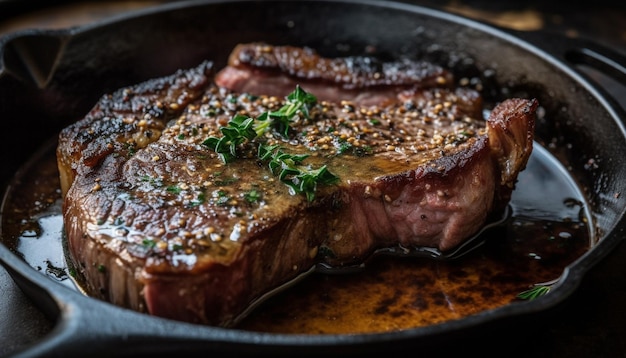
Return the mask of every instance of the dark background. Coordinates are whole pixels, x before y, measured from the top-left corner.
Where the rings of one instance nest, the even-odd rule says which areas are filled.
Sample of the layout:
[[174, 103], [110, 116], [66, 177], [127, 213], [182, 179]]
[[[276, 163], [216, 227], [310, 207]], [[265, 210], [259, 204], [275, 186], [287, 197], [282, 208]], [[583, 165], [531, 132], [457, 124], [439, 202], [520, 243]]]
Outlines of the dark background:
[[[459, 353], [465, 355], [523, 357], [626, 357], [626, 246], [623, 244], [587, 274], [581, 286], [570, 298], [549, 312], [538, 315], [531, 320], [512, 321], [505, 331], [486, 330], [481, 342], [474, 342], [466, 346], [460, 345]], [[602, 1], [569, 2], [555, 1], [480, 1], [458, 0], [454, 1], [411, 1], [414, 3], [448, 11], [486, 22], [493, 25], [522, 31], [545, 32], [556, 32], [566, 36], [587, 38], [626, 55], [626, 2]], [[88, 2], [56, 1], [0, 0], [0, 36], [22, 29], [36, 27], [56, 28], [83, 24], [121, 12], [155, 5], [166, 1], [92, 1]], [[52, 329], [53, 324], [39, 312], [15, 285], [4, 269], [0, 266], [0, 356], [8, 356], [37, 341]], [[622, 105], [626, 107], [626, 84], [618, 84], [598, 79]], [[449, 342], [454, 345], [462, 342]]]

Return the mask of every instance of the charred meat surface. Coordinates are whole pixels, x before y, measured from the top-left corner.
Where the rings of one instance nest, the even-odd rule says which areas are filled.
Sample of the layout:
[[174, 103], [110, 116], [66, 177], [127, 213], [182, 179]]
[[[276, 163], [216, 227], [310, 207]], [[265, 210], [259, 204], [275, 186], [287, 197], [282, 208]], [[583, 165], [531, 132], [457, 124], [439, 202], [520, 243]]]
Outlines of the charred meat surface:
[[[393, 246], [453, 249], [483, 226], [490, 215], [507, 205], [519, 172], [524, 169], [532, 148], [536, 100], [511, 99], [497, 105], [486, 122], [482, 117], [482, 103], [479, 94], [470, 89], [433, 87], [431, 82], [418, 80], [410, 86], [402, 79], [390, 81], [382, 86], [392, 90], [376, 105], [319, 99], [306, 111], [298, 111], [284, 130], [270, 129], [252, 140], [236, 144], [236, 160], [229, 162], [206, 146], [207, 139], [224, 137], [223, 129], [238, 115], [255, 119], [284, 107], [289, 100], [253, 86], [246, 90], [217, 85], [213, 67], [209, 61], [194, 68], [104, 95], [85, 118], [61, 131], [57, 153], [64, 197], [63, 215], [70, 256], [89, 294], [115, 304], [177, 320], [230, 327], [254, 300], [320, 263], [338, 267], [361, 262], [377, 248]], [[306, 171], [324, 167], [338, 178], [334, 183], [314, 185], [314, 198], [298, 194], [261, 159], [254, 143], [307, 159], [291, 163]], [[380, 94], [381, 84], [359, 74], [354, 79]], [[247, 76], [260, 84], [266, 75], [252, 67]], [[300, 83], [297, 76], [278, 74], [293, 87]], [[317, 82], [336, 87], [336, 82], [321, 79]], [[290, 73], [282, 67], [276, 73]]]
[[293, 91], [294, 80], [319, 99], [337, 102], [348, 100], [359, 105], [383, 105], [400, 97], [403, 91], [421, 88], [446, 87], [451, 85], [453, 81], [451, 73], [443, 68], [427, 61], [403, 60], [392, 62], [384, 62], [369, 56], [333, 58], [322, 58], [314, 49], [289, 46], [274, 46], [261, 43], [239, 44], [231, 54], [228, 61], [228, 66], [217, 73], [215, 81], [218, 85], [239, 92], [284, 96]]

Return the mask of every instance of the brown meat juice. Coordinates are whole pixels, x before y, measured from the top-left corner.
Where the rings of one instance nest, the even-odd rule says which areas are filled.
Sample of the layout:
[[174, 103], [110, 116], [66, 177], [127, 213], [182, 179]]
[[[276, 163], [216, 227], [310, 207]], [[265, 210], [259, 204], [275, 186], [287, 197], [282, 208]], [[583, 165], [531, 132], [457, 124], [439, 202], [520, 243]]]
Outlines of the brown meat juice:
[[[369, 261], [359, 272], [344, 274], [328, 274], [314, 273], [264, 302], [238, 325], [238, 329], [278, 333], [325, 334], [384, 332], [426, 326], [458, 319], [507, 305], [519, 300], [518, 295], [537, 284], [549, 285], [559, 278], [565, 268], [592, 247], [594, 241], [589, 214], [583, 196], [564, 168], [544, 149], [537, 144], [527, 166], [520, 175], [510, 204], [511, 214], [504, 223], [487, 232], [484, 245], [455, 260], [440, 260], [425, 258], [381, 256]], [[51, 146], [25, 166], [10, 188], [4, 201], [2, 230], [5, 243], [37, 270], [55, 280], [76, 288], [65, 263], [62, 238], [61, 197], [54, 150]]]

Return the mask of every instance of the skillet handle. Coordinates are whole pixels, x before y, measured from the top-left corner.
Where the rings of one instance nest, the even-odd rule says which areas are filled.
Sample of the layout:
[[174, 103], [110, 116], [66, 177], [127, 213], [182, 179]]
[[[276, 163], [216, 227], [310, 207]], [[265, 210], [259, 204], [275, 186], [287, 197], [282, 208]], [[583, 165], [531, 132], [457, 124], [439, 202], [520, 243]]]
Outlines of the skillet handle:
[[8, 35], [4, 38], [0, 38], [0, 78], [4, 75], [10, 75], [22, 81], [33, 85], [41, 89], [46, 88], [50, 81], [69, 38], [69, 31], [61, 30], [54, 31], [50, 30], [33, 29], [31, 30], [25, 30]]
[[564, 53], [564, 58], [574, 65], [586, 65], [591, 67], [620, 82], [624, 85], [626, 85], [626, 56], [611, 49], [595, 44], [582, 47], [574, 48]]
[[[110, 314], [108, 306], [99, 307], [93, 302], [82, 298], [78, 292], [71, 291], [37, 272], [29, 273], [32, 269], [25, 263], [9, 257], [9, 261], [2, 263], [16, 284], [54, 324], [51, 331], [32, 345], [14, 354], [14, 358], [25, 358], [67, 356], [78, 356], [77, 354], [91, 355], [95, 353], [103, 354], [114, 353], [113, 349], [101, 343], [111, 329], [116, 323], [116, 316]], [[122, 326], [121, 334], [125, 333]], [[0, 250], [0, 255], [4, 254]]]
[[31, 268], [27, 263], [11, 254], [5, 254], [0, 246], [0, 262], [23, 292], [35, 302], [38, 306], [54, 323], [52, 330], [45, 336], [11, 356], [17, 358], [89, 357], [93, 358], [124, 357], [139, 357], [204, 356], [217, 353], [222, 358], [233, 357], [256, 356], [263, 351], [272, 355], [282, 348], [271, 344], [263, 344], [256, 333], [208, 326], [197, 325], [160, 318], [115, 306], [83, 295], [79, 292], [63, 286]]
[[583, 76], [609, 95], [613, 99], [620, 103], [622, 108], [626, 109], [626, 100], [617, 94], [616, 86], [626, 86], [626, 47], [612, 48], [605, 44], [583, 37], [568, 37], [560, 33], [537, 31], [525, 32], [508, 30], [516, 36], [525, 40], [567, 64], [575, 71]]
[[605, 75], [614, 79], [626, 85], [626, 43], [623, 48], [613, 49], [607, 44], [598, 42], [585, 37], [569, 37], [560, 33], [539, 31], [539, 32], [532, 31], [528, 32], [516, 31], [514, 35], [524, 39], [554, 56], [572, 65], [585, 65], [601, 72]]

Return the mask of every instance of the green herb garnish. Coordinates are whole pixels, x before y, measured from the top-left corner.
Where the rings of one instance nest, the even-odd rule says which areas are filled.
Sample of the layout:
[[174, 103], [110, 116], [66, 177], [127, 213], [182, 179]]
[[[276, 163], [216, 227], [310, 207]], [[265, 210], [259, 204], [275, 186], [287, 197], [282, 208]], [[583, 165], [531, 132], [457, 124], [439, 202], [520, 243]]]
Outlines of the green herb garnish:
[[199, 192], [196, 197], [196, 199], [191, 201], [189, 204], [192, 207], [198, 206], [202, 204], [206, 201], [206, 197], [204, 193], [203, 192]]
[[265, 112], [256, 119], [238, 114], [233, 117], [226, 126], [220, 128], [223, 137], [209, 137], [202, 144], [216, 152], [224, 163], [233, 162], [237, 157], [237, 149], [244, 143], [249, 142], [262, 135], [272, 128], [276, 129], [280, 133], [287, 138], [291, 120], [299, 110], [308, 118], [309, 108], [317, 102], [316, 98], [297, 86], [295, 90], [287, 96], [286, 104], [282, 106], [279, 110], [271, 112]]
[[219, 138], [217, 137], [210, 137], [205, 140], [203, 144], [216, 152], [224, 163], [228, 163], [234, 161], [237, 157], [237, 148], [247, 141], [250, 141], [258, 136], [257, 132], [253, 129], [254, 120], [255, 119], [237, 114], [229, 121], [227, 126], [219, 128], [223, 136]]
[[145, 248], [150, 249], [152, 249], [156, 247], [156, 243], [154, 240], [148, 239], [144, 239], [142, 240], [142, 244]]
[[244, 197], [247, 202], [252, 203], [250, 204], [257, 203], [261, 198], [261, 193], [256, 190], [257, 189], [253, 189], [248, 192], [244, 194]]
[[550, 292], [551, 288], [551, 285], [535, 285], [535, 286], [528, 290], [522, 292], [517, 295], [517, 298], [525, 300], [533, 300], [537, 298], [545, 295]]
[[339, 146], [338, 151], [339, 154], [343, 154], [353, 149], [354, 148], [352, 144], [346, 141], [342, 141]]
[[278, 111], [271, 112], [267, 115], [273, 120], [273, 126], [287, 138], [288, 131], [290, 127], [291, 118], [300, 110], [307, 119], [309, 116], [309, 110], [317, 101], [316, 97], [306, 92], [298, 85], [294, 91], [287, 96], [286, 104], [281, 107]]
[[[283, 136], [287, 138], [292, 118], [300, 111], [308, 119], [310, 109], [317, 101], [316, 97], [303, 90], [299, 85], [295, 90], [286, 97], [286, 102], [278, 111], [265, 112], [256, 119], [238, 114], [233, 117], [226, 126], [220, 128], [223, 137], [209, 137], [202, 144], [215, 151], [224, 163], [230, 163], [238, 158], [237, 152], [245, 143], [251, 143], [271, 129], [275, 130]], [[308, 201], [312, 201], [318, 183], [325, 184], [332, 184], [337, 182], [338, 178], [328, 170], [326, 166], [316, 169], [303, 166], [302, 162], [309, 155], [284, 153], [278, 146], [272, 146], [258, 143], [257, 156], [263, 161], [268, 161], [271, 173], [277, 175], [282, 182], [289, 186], [291, 192], [297, 194], [305, 194]], [[249, 202], [253, 198], [245, 197]]]
[[269, 161], [269, 168], [273, 175], [277, 175], [281, 181], [288, 186], [294, 194], [304, 194], [309, 202], [313, 200], [318, 183], [327, 185], [335, 183], [340, 179], [330, 172], [325, 165], [317, 169], [303, 166], [301, 162], [309, 156], [307, 155], [297, 155], [285, 153], [277, 146], [260, 145], [258, 156], [261, 160], [265, 160]]
[[231, 199], [231, 197], [229, 197], [227, 192], [222, 190], [219, 190], [213, 193], [213, 197], [215, 198], [215, 203], [219, 206], [227, 206]]

